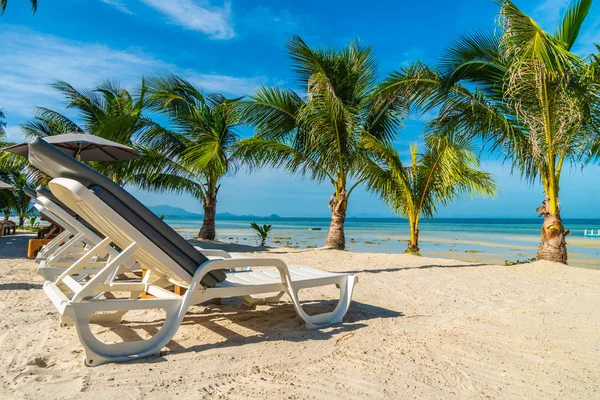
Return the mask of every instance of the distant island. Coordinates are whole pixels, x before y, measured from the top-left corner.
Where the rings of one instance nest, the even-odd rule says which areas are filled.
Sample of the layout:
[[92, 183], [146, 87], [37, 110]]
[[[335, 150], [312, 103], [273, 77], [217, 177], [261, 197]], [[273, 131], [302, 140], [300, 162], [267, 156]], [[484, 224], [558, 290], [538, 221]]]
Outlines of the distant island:
[[[182, 208], [165, 205], [160, 205], [156, 206], [151, 206], [149, 207], [151, 211], [160, 216], [163, 215], [167, 217], [176, 218], [192, 218], [197, 219], [203, 218], [203, 214], [194, 213], [186, 210]], [[224, 213], [218, 213], [216, 218], [223, 219], [253, 219], [251, 218], [260, 219], [280, 219], [281, 217], [276, 214], [272, 214], [268, 216], [244, 215], [237, 215], [226, 212]]]

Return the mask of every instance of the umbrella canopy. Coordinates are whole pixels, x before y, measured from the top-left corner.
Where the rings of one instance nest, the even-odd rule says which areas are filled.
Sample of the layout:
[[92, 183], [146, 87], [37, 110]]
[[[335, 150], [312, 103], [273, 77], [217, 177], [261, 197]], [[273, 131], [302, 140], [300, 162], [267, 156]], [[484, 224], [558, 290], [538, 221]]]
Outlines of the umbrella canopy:
[[0, 181], [0, 190], [14, 190], [14, 187], [4, 182]]
[[[94, 135], [82, 133], [66, 133], [64, 134], [43, 137], [42, 139], [58, 148], [64, 152], [82, 161], [120, 161], [136, 159], [142, 156], [140, 153], [129, 147]], [[26, 157], [28, 157], [28, 142], [23, 143], [4, 148], [3, 150]]]

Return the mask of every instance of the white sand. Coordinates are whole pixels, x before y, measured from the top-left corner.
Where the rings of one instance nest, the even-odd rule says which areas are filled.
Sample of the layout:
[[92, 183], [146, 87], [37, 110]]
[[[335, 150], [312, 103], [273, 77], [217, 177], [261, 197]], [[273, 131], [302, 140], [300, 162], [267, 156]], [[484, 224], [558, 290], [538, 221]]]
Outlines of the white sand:
[[[56, 311], [41, 290], [41, 280], [32, 261], [22, 259], [25, 238], [0, 239], [0, 398], [120, 398], [225, 398], [467, 398], [600, 398], [600, 272], [540, 262], [512, 267], [469, 264], [457, 261], [397, 255], [367, 254], [314, 250], [301, 252], [275, 248], [270, 254], [293, 264], [305, 264], [332, 271], [354, 271], [359, 277], [351, 309], [342, 325], [319, 331], [307, 331], [289, 303], [250, 309], [238, 301], [226, 300], [223, 306], [193, 307], [175, 337], [165, 348], [163, 356], [137, 362], [88, 368], [82, 364], [82, 351], [74, 328], [59, 328]], [[94, 331], [106, 339], [144, 337], [161, 326], [160, 312], [148, 312], [126, 316], [126, 322], [118, 327], [97, 327]], [[312, 308], [328, 307], [334, 291], [310, 291], [303, 296], [320, 301]]]

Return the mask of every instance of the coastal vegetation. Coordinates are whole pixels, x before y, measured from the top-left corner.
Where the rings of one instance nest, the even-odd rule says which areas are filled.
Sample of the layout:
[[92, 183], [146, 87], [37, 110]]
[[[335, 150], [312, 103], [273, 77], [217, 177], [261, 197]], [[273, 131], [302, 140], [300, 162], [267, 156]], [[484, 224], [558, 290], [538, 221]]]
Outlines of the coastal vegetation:
[[257, 222], [253, 222], [251, 223], [251, 227], [256, 233], [260, 240], [260, 242], [259, 246], [265, 246], [266, 240], [268, 237], [269, 232], [271, 231], [272, 225], [268, 224], [264, 224], [261, 226], [256, 223]]
[[[168, 116], [175, 130], [159, 129], [151, 129], [145, 133], [143, 140], [147, 145], [164, 155], [168, 160], [175, 175], [194, 183], [192, 192], [202, 199], [204, 212], [203, 223], [198, 235], [199, 239], [214, 240], [216, 232], [215, 221], [217, 210], [217, 198], [223, 177], [237, 169], [235, 147], [240, 138], [235, 128], [240, 122], [237, 106], [239, 99], [228, 99], [220, 94], [205, 94], [189, 82], [175, 75], [154, 76], [149, 84], [150, 90], [149, 103], [153, 110], [161, 112]], [[176, 178], [172, 186], [178, 185]]]
[[405, 109], [402, 102], [393, 101], [385, 102], [373, 94], [378, 86], [376, 60], [371, 47], [364, 47], [357, 40], [338, 50], [332, 49], [311, 48], [297, 35], [289, 41], [287, 46], [293, 69], [298, 81], [300, 94], [293, 90], [276, 87], [261, 87], [241, 104], [244, 121], [256, 129], [255, 136], [240, 142], [237, 153], [252, 168], [268, 166], [283, 169], [291, 173], [306, 177], [318, 182], [331, 182], [333, 193], [329, 201], [331, 212], [331, 222], [325, 247], [344, 250], [346, 243], [344, 229], [348, 204], [352, 192], [367, 180], [363, 173], [369, 159], [361, 144], [361, 136], [368, 134], [384, 142], [390, 142], [396, 135]]
[[600, 113], [599, 59], [595, 56], [583, 57], [571, 52], [591, 6], [592, 0], [573, 1], [565, 12], [557, 30], [551, 35], [510, 1], [501, 1], [497, 30], [493, 32], [476, 31], [456, 38], [443, 55], [438, 68], [418, 63], [392, 74], [386, 80], [382, 93], [392, 99], [409, 99], [413, 107], [424, 111], [439, 110], [439, 114], [428, 123], [429, 130], [445, 130], [461, 136], [480, 139], [489, 150], [502, 152], [514, 171], [530, 183], [540, 181], [544, 190], [545, 198], [535, 212], [544, 217], [537, 259], [567, 263], [566, 237], [570, 232], [563, 226], [559, 196], [561, 174], [568, 163], [580, 168], [597, 158], [599, 150], [598, 142]]
[[[25, 219], [29, 217], [33, 211], [30, 205], [30, 198], [22, 191], [22, 187], [31, 185], [31, 180], [29, 176], [25, 171], [26, 160], [3, 153], [0, 157], [0, 181], [4, 182], [12, 186], [15, 190], [0, 190], [0, 209], [3, 215], [3, 220], [8, 220], [10, 214], [12, 213], [18, 217], [18, 226], [23, 228]], [[5, 138], [3, 132], [0, 132], [0, 146], [11, 145], [7, 142], [2, 142]]]
[[107, 176], [121, 186], [129, 185], [149, 191], [158, 192], [191, 193], [197, 196], [201, 193], [201, 185], [187, 178], [182, 172], [180, 166], [172, 161], [168, 152], [160, 147], [153, 147], [145, 144], [145, 137], [167, 130], [147, 116], [149, 100], [147, 82], [143, 78], [135, 94], [130, 93], [119, 81], [107, 80], [90, 89], [78, 89], [65, 81], [53, 82], [52, 87], [58, 91], [67, 102], [66, 109], [77, 111], [77, 122], [61, 112], [43, 107], [35, 107], [33, 119], [21, 126], [22, 133], [29, 138], [42, 137], [67, 133], [89, 133], [133, 148], [141, 154], [140, 158], [126, 161], [112, 162], [87, 162], [90, 166]]
[[[550, 34], [509, 0], [500, 0], [497, 28], [491, 32], [476, 30], [453, 39], [436, 66], [416, 62], [380, 79], [374, 51], [357, 40], [339, 48], [312, 47], [296, 35], [286, 44], [297, 87], [262, 86], [248, 96], [231, 99], [217, 93], [206, 93], [186, 79], [166, 72], [141, 81], [133, 93], [117, 81], [106, 80], [92, 88], [81, 90], [62, 80], [52, 85], [66, 101], [66, 109], [77, 112], [73, 119], [63, 112], [37, 106], [32, 119], [21, 127], [27, 138], [82, 131], [133, 147], [143, 155], [139, 159], [116, 163], [89, 161], [89, 165], [119, 183], [154, 192], [187, 193], [202, 202], [204, 213], [199, 239], [215, 240], [218, 195], [223, 179], [243, 166], [251, 170], [270, 167], [331, 185], [331, 219], [325, 247], [344, 250], [346, 216], [351, 195], [361, 185], [384, 198], [393, 211], [407, 218], [411, 230], [407, 252], [419, 253], [419, 221], [434, 216], [438, 207], [463, 197], [495, 195], [496, 189], [491, 175], [481, 170], [475, 148], [481, 145], [488, 153], [502, 154], [514, 173], [529, 183], [541, 182], [544, 192], [542, 204], [536, 211], [543, 219], [537, 259], [567, 263], [566, 236], [570, 233], [563, 223], [559, 196], [561, 177], [568, 165], [579, 168], [597, 160], [600, 152], [600, 58], [596, 53], [584, 56], [573, 50], [593, 0], [572, 0], [555, 32]], [[410, 157], [403, 161], [394, 141], [400, 133], [403, 120], [415, 111], [430, 116], [419, 143], [410, 147]], [[25, 182], [38, 183], [40, 176], [3, 154], [0, 169], [1, 177], [19, 186]], [[16, 204], [16, 194], [2, 194], [4, 210], [11, 196], [11, 208], [23, 222], [28, 206]], [[253, 128], [253, 135], [244, 139], [237, 129], [243, 126]], [[0, 142], [4, 141], [4, 116], [0, 110]], [[153, 117], [166, 118], [165, 124], [158, 123]], [[3, 12], [7, 1], [0, 1]]]
[[[8, 220], [10, 213], [14, 212], [17, 216], [19, 220], [18, 226], [23, 228], [24, 220], [31, 214], [30, 199], [21, 191], [22, 187], [29, 183], [29, 176], [25, 173], [26, 161], [6, 152], [0, 155], [0, 181], [7, 183], [17, 190], [0, 190], [0, 211], [4, 220]], [[6, 139], [4, 115], [0, 109], [0, 148], [11, 145]]]
[[393, 145], [379, 141], [371, 136], [363, 136], [363, 145], [371, 155], [371, 160], [366, 168], [369, 189], [378, 192], [384, 201], [389, 204], [393, 211], [405, 217], [409, 221], [410, 236], [406, 253], [419, 255], [419, 222], [422, 217], [430, 218], [434, 216], [439, 205], [446, 205], [458, 198], [477, 195], [490, 197], [496, 193], [496, 187], [491, 174], [480, 171], [478, 158], [473, 150], [473, 144], [468, 138], [456, 136], [453, 132], [430, 133], [425, 138], [425, 149], [420, 153], [416, 144], [410, 146], [411, 164], [404, 166], [397, 151]]

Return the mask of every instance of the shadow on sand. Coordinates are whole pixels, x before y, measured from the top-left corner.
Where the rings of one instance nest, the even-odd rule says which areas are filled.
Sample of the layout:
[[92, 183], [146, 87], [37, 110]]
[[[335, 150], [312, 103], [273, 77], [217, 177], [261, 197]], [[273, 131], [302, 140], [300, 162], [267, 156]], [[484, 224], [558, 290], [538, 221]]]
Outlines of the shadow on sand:
[[[200, 343], [187, 347], [181, 345], [175, 340], [171, 340], [165, 347], [169, 350], [161, 352], [161, 356], [131, 361], [131, 363], [159, 362], [166, 361], [163, 356], [169, 354], [196, 352], [212, 349], [242, 346], [249, 344], [273, 341], [283, 341], [298, 342], [316, 340], [329, 340], [335, 335], [344, 332], [351, 332], [367, 326], [365, 322], [371, 319], [404, 317], [404, 313], [354, 301], [344, 319], [343, 323], [320, 330], [307, 330], [304, 323], [297, 315], [291, 303], [278, 303], [268, 309], [259, 311], [247, 308], [238, 300], [231, 300], [221, 306], [211, 305], [199, 312], [188, 312], [181, 325], [194, 325], [205, 328], [224, 338], [224, 341], [216, 343]], [[125, 341], [138, 340], [142, 339], [133, 329], [142, 329], [150, 335], [155, 335], [162, 326], [164, 319], [159, 319], [148, 322], [128, 322], [125, 318], [122, 324], [110, 325], [110, 329]], [[304, 310], [310, 314], [320, 313], [332, 310], [338, 301], [328, 301], [303, 302]], [[227, 327], [228, 323], [217, 323], [225, 318], [232, 323], [257, 333], [251, 336], [244, 336], [237, 333]]]
[[201, 247], [207, 249], [212, 249], [223, 250], [228, 252], [243, 253], [250, 253], [264, 251], [269, 249], [266, 247], [253, 246], [241, 244], [213, 241], [204, 241], [197, 239], [191, 239], [187, 241], [192, 245]]
[[478, 263], [480, 264], [469, 264], [447, 265], [438, 265], [434, 264], [430, 265], [415, 266], [409, 267], [387, 268], [381, 269], [368, 269], [347, 271], [343, 271], [343, 273], [357, 274], [360, 273], [369, 273], [374, 274], [386, 272], [397, 272], [407, 270], [429, 269], [434, 268], [440, 268], [444, 269], [478, 267], [489, 266], [493, 264]]
[[22, 259], [27, 257], [28, 241], [36, 237], [36, 235], [32, 233], [28, 232], [16, 231], [18, 233], [0, 237], [0, 259]]
[[27, 283], [19, 282], [13, 282], [9, 283], [1, 283], [0, 286], [0, 291], [17, 290], [39, 290], [43, 288], [42, 284]]

